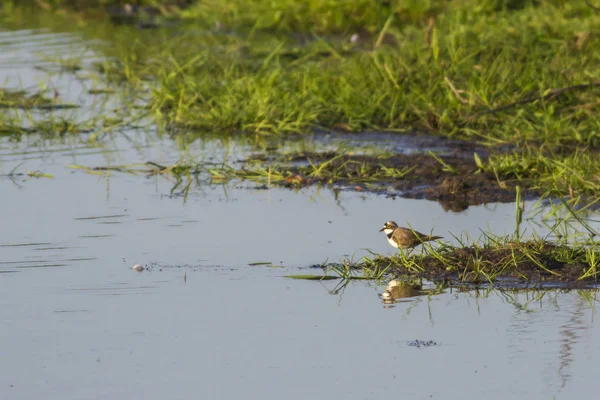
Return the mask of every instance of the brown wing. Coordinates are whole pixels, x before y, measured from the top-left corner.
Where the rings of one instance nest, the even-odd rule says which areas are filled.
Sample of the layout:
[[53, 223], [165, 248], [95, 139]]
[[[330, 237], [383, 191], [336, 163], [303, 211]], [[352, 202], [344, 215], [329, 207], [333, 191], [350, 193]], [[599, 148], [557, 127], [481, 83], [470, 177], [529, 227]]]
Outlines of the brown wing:
[[397, 227], [393, 232], [392, 239], [402, 248], [409, 248], [413, 247], [417, 245], [422, 242], [415, 235], [415, 233], [409, 229], [401, 227]]
[[413, 231], [407, 228], [399, 227], [393, 231], [392, 239], [401, 247], [404, 248], [411, 248], [416, 246], [420, 244], [425, 241], [429, 241], [439, 239], [442, 237], [438, 236], [432, 236], [423, 234], [417, 231]]

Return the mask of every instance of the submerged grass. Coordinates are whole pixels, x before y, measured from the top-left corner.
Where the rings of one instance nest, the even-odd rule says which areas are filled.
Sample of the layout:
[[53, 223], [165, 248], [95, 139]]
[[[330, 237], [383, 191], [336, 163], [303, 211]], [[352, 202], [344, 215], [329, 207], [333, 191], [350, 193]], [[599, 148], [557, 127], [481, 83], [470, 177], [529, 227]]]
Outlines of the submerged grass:
[[50, 97], [46, 96], [45, 91], [40, 91], [29, 93], [24, 90], [19, 90], [0, 88], [0, 109], [31, 109], [54, 110], [77, 108], [79, 107], [74, 104], [64, 103], [59, 100], [58, 96]]
[[481, 158], [476, 152], [471, 159], [465, 152], [448, 155], [424, 154], [419, 153], [410, 155], [394, 154], [364, 155], [350, 152], [292, 153], [270, 159], [248, 159], [239, 167], [225, 166], [210, 172], [217, 179], [241, 179], [292, 187], [299, 187], [313, 184], [336, 185], [357, 190], [382, 191], [407, 197], [426, 198], [432, 200], [454, 201], [460, 210], [476, 204], [513, 201], [517, 186], [525, 190], [525, 196], [529, 199], [536, 195], [576, 197], [582, 195], [595, 200], [600, 190], [600, 155], [594, 151], [577, 150], [560, 158], [555, 154], [532, 149], [510, 153], [494, 152]]
[[[534, 154], [529, 160], [524, 152], [511, 154], [497, 153], [473, 157], [469, 151], [449, 154], [394, 154], [380, 151], [368, 152], [341, 149], [322, 152], [306, 151], [264, 154], [259, 152], [251, 155], [240, 163], [195, 161], [184, 158], [171, 165], [160, 165], [151, 162], [144, 164], [142, 169], [145, 174], [167, 176], [175, 179], [177, 189], [186, 179], [188, 183], [184, 187], [188, 191], [198, 175], [210, 183], [221, 183], [236, 180], [253, 182], [262, 187], [276, 187], [299, 188], [315, 185], [359, 191], [365, 191], [412, 198], [422, 198], [440, 202], [446, 210], [461, 211], [472, 205], [514, 201], [515, 194], [528, 200], [540, 197], [565, 197], [573, 199], [582, 196], [590, 202], [597, 202], [600, 185], [600, 170], [596, 166], [598, 157], [595, 153], [575, 152], [561, 161]], [[95, 171], [114, 170], [125, 172], [141, 172], [131, 165], [95, 167]]]
[[91, 131], [94, 124], [76, 121], [75, 118], [70, 118], [64, 111], [78, 109], [79, 105], [62, 102], [56, 93], [51, 98], [46, 94], [47, 90], [32, 91], [0, 88], [0, 109], [5, 109], [0, 114], [0, 136], [8, 136], [14, 138], [24, 134], [36, 133], [46, 137], [57, 137], [73, 133], [85, 133]]

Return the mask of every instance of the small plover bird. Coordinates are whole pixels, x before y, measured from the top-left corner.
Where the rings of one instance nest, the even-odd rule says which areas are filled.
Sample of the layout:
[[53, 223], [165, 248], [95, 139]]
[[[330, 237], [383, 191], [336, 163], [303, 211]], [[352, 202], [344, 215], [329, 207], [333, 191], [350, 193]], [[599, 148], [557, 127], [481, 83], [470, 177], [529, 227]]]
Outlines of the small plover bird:
[[426, 235], [408, 228], [400, 227], [393, 221], [387, 221], [380, 230], [384, 232], [390, 245], [396, 248], [411, 249], [425, 242], [443, 238], [440, 236]]

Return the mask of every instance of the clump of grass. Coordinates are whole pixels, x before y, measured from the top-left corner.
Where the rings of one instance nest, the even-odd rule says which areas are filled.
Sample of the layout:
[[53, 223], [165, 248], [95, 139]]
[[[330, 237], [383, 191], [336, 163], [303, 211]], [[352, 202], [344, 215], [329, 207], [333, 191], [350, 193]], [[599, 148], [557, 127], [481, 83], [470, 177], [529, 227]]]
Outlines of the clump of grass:
[[28, 177], [31, 178], [43, 178], [52, 179], [53, 175], [44, 172], [39, 170], [32, 171], [28, 170], [24, 172], [18, 172], [19, 169], [23, 163], [20, 164], [13, 168], [7, 175], [3, 175], [13, 180], [16, 178]]
[[[548, 214], [543, 218], [557, 220], [545, 239], [535, 236], [521, 241], [522, 208], [518, 205], [515, 233], [507, 236], [497, 236], [486, 232], [477, 240], [468, 245], [464, 239], [454, 236], [458, 244], [452, 245], [442, 242], [436, 244], [424, 243], [421, 254], [412, 254], [403, 250], [392, 256], [384, 256], [374, 253], [357, 261], [345, 259], [340, 263], [325, 263], [321, 266], [325, 272], [326, 277], [332, 271], [334, 276], [340, 277], [345, 285], [352, 279], [367, 279], [379, 281], [390, 278], [427, 279], [442, 285], [481, 285], [511, 287], [533, 284], [543, 286], [550, 283], [571, 286], [596, 284], [600, 278], [600, 243], [595, 239], [599, 233], [591, 227], [587, 221], [586, 212], [592, 204], [581, 204], [581, 198], [544, 208]], [[570, 219], [574, 221], [589, 234], [582, 236], [570, 226]], [[571, 233], [567, 236], [561, 236], [556, 233], [563, 228]], [[560, 238], [555, 242], [549, 241], [548, 237], [554, 233]], [[538, 212], [536, 204], [533, 211]]]
[[[518, 189], [516, 199], [516, 218], [515, 233], [507, 236], [498, 236], [484, 232], [481, 238], [468, 244], [462, 239], [451, 234], [459, 244], [453, 245], [441, 242], [436, 246], [430, 243], [423, 243], [421, 254], [410, 255], [401, 251], [397, 254], [389, 257], [371, 253], [373, 257], [365, 257], [357, 263], [352, 263], [348, 268], [363, 269], [372, 276], [373, 272], [396, 276], [408, 275], [427, 278], [439, 282], [482, 284], [494, 284], [500, 279], [505, 285], [508, 279], [519, 282], [565, 282], [571, 284], [597, 283], [599, 279], [600, 243], [596, 239], [600, 233], [589, 224], [590, 207], [596, 202], [584, 203], [580, 197], [567, 201], [562, 199], [556, 204], [551, 203], [550, 207], [539, 208], [540, 201], [534, 205], [532, 215], [538, 215], [542, 209], [547, 212], [542, 221], [555, 220], [546, 237], [542, 238], [536, 236], [522, 241], [521, 225], [523, 217], [523, 207]], [[547, 239], [553, 234], [559, 239], [555, 243]], [[577, 228], [573, 230], [572, 221], [576, 222]], [[581, 227], [587, 235], [582, 235]]]
[[573, 197], [580, 195], [587, 195], [595, 198], [600, 191], [600, 156], [597, 152], [586, 149], [576, 149], [566, 154], [557, 154], [553, 152], [546, 152], [535, 149], [530, 149], [525, 151], [509, 153], [500, 153], [491, 156], [488, 163], [481, 167], [485, 171], [492, 172], [498, 176], [500, 180], [506, 180], [522, 182], [527, 182], [532, 189], [546, 190], [550, 189], [556, 194]]
[[355, 157], [343, 153], [334, 155], [330, 157], [325, 157], [317, 152], [305, 157], [306, 165], [296, 165], [271, 163], [263, 164], [255, 162], [241, 168], [235, 168], [229, 165], [223, 165], [218, 168], [208, 170], [214, 179], [222, 180], [241, 179], [255, 181], [262, 183], [268, 182], [288, 186], [304, 186], [312, 184], [325, 184], [344, 183], [348, 184], [367, 183], [380, 183], [385, 181], [401, 179], [415, 168], [409, 167], [396, 168], [382, 164], [382, 159]]
[[398, 275], [417, 275], [436, 280], [447, 280], [465, 283], [493, 283], [500, 278], [513, 278], [526, 281], [566, 281], [570, 282], [585, 281], [598, 281], [598, 259], [600, 251], [594, 243], [571, 245], [553, 243], [540, 239], [533, 239], [521, 242], [510, 239], [501, 240], [496, 238], [481, 245], [475, 244], [468, 246], [443, 246], [438, 249], [432, 249], [428, 254], [409, 257], [402, 254], [389, 257], [378, 256], [366, 259], [356, 265], [357, 268], [382, 269]]

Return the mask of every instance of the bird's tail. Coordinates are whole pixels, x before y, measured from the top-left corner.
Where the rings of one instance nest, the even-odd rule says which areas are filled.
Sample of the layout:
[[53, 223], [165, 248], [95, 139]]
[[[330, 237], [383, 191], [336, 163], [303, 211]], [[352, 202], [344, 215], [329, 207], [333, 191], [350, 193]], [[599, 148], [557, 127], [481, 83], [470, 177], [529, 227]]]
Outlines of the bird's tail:
[[424, 239], [427, 241], [431, 241], [443, 238], [442, 236], [433, 236], [429, 235], [431, 236], [426, 236]]

